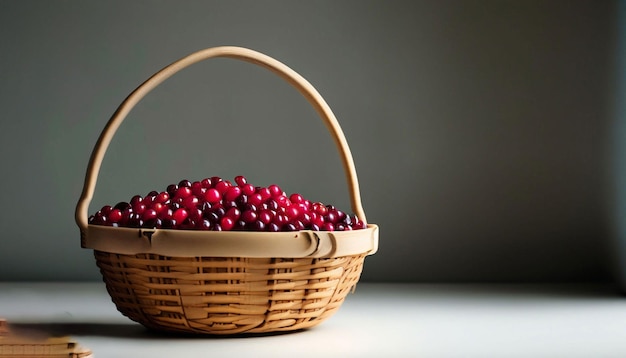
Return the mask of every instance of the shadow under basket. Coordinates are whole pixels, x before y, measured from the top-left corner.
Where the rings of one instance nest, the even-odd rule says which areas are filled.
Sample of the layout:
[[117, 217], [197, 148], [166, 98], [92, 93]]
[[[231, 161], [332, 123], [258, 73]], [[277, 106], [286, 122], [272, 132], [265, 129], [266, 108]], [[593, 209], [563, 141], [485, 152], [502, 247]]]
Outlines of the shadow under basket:
[[[295, 331], [315, 326], [334, 314], [359, 281], [365, 257], [375, 253], [378, 247], [378, 226], [368, 223], [362, 206], [354, 162], [344, 135], [332, 111], [311, 84], [287, 66], [263, 54], [239, 47], [216, 47], [199, 51], [181, 59], [162, 69], [134, 90], [118, 108], [103, 130], [93, 150], [87, 170], [83, 191], [76, 208], [75, 218], [81, 232], [81, 247], [93, 250], [109, 294], [120, 312], [131, 319], [155, 330], [207, 334], [238, 334]], [[246, 61], [268, 69], [283, 78], [300, 92], [318, 112], [336, 143], [347, 181], [353, 212], [366, 227], [358, 230], [273, 232], [181, 230], [153, 228], [130, 228], [88, 224], [88, 211], [104, 155], [117, 129], [134, 106], [150, 91], [175, 73], [194, 63], [214, 57], [223, 57]]]

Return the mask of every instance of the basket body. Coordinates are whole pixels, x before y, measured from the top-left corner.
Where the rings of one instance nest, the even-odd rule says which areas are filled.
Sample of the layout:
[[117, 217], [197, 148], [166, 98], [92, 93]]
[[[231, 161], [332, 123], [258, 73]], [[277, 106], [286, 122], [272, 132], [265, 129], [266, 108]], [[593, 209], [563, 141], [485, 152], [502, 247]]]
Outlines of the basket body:
[[331, 258], [251, 258], [207, 257], [171, 257], [152, 254], [122, 255], [95, 250], [95, 257], [108, 291], [118, 310], [127, 317], [149, 328], [161, 330], [192, 333], [221, 334], [262, 333], [299, 330], [315, 326], [334, 314], [343, 302], [347, 294], [353, 290], [361, 275], [365, 254]]

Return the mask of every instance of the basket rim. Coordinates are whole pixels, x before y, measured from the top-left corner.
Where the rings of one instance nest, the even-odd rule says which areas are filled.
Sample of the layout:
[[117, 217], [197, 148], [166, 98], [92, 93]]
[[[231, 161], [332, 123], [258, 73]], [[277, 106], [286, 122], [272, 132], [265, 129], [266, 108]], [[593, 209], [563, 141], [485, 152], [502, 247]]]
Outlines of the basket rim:
[[347, 231], [318, 231], [306, 230], [287, 232], [218, 231], [161, 229], [114, 227], [90, 224], [81, 239], [81, 246], [88, 249], [126, 255], [149, 254], [177, 257], [236, 257], [259, 258], [326, 258], [348, 256], [363, 254], [372, 255], [378, 250], [379, 228], [374, 224], [368, 224], [367, 228]]

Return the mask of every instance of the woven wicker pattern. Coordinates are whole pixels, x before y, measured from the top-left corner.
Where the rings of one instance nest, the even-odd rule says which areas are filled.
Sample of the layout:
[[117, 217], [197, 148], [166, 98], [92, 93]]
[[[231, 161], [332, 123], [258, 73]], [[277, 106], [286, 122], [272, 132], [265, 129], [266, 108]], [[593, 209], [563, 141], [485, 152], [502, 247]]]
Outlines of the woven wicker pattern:
[[318, 259], [254, 258], [172, 257], [149, 254], [125, 255], [94, 251], [97, 263], [113, 301], [121, 313], [147, 327], [162, 330], [218, 334], [258, 333], [297, 330], [311, 327], [318, 324], [335, 313], [360, 278], [365, 255]]

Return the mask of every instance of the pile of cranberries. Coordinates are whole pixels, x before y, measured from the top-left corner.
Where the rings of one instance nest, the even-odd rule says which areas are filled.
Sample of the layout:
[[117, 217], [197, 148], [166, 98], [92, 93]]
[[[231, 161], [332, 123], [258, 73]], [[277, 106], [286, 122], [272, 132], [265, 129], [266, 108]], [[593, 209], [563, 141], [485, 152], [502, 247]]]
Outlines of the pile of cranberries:
[[339, 231], [364, 229], [367, 225], [354, 215], [349, 215], [333, 206], [307, 200], [297, 193], [288, 196], [278, 185], [271, 185], [267, 187], [252, 186], [244, 176], [236, 176], [233, 183], [217, 176], [194, 182], [185, 179], [176, 184], [171, 184], [162, 192], [152, 191], [144, 197], [136, 195], [128, 202], [121, 202], [113, 206], [106, 205], [88, 219], [90, 224], [132, 228], [187, 229], [221, 231], [267, 231], [271, 232], [308, 230], [321, 231]]

